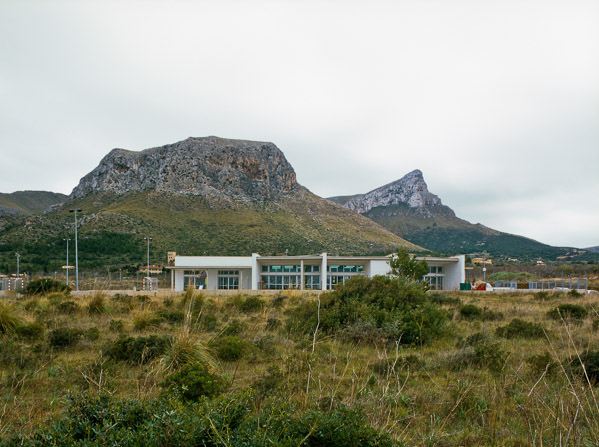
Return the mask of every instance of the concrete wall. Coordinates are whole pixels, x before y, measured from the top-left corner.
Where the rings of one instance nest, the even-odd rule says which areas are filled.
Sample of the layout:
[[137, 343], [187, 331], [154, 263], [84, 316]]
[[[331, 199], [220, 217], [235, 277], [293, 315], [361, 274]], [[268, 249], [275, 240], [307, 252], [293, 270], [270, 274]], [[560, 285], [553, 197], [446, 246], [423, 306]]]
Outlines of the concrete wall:
[[444, 278], [443, 281], [443, 290], [453, 290], [451, 291], [459, 290], [461, 283], [465, 282], [465, 255], [460, 255], [453, 257], [458, 259], [458, 262], [443, 265]]
[[390, 271], [390, 266], [388, 261], [380, 260], [371, 260], [370, 263], [370, 271], [368, 272], [370, 277], [381, 275], [386, 276]]

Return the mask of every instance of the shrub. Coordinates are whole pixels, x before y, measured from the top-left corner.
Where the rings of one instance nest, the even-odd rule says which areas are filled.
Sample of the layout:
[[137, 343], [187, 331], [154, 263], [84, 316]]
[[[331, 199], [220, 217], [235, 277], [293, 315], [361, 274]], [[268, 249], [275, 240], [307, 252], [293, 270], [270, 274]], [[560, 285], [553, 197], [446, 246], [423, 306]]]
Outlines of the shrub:
[[94, 341], [99, 339], [100, 335], [100, 330], [96, 327], [92, 327], [87, 329], [83, 332], [84, 337], [90, 341]]
[[134, 330], [139, 331], [145, 330], [149, 328], [153, 328], [159, 326], [162, 320], [160, 316], [150, 311], [146, 310], [141, 312], [136, 315], [133, 320], [133, 326]]
[[254, 345], [261, 351], [267, 354], [274, 354], [276, 351], [276, 341], [274, 336], [270, 334], [263, 334], [256, 337], [254, 341]]
[[[573, 357], [570, 361], [570, 365], [575, 373], [581, 376], [585, 382], [587, 375], [591, 384], [595, 385], [599, 383], [599, 350], [597, 351], [587, 350], [580, 355], [580, 361], [577, 357]], [[584, 375], [586, 370], [586, 376]]]
[[242, 357], [247, 345], [245, 341], [236, 336], [226, 336], [226, 337], [213, 340], [210, 345], [219, 359], [226, 361], [234, 361], [238, 360]]
[[592, 330], [595, 331], [599, 330], [599, 319], [594, 319], [592, 323]]
[[497, 372], [502, 369], [508, 354], [502, 348], [500, 344], [494, 340], [488, 332], [479, 332], [467, 337], [465, 341], [461, 342], [460, 350], [454, 357], [450, 359], [450, 369], [459, 370], [466, 366], [470, 365], [489, 368], [492, 372]]
[[443, 293], [438, 292], [434, 292], [429, 294], [429, 299], [433, 302], [437, 304], [444, 305], [458, 305], [462, 302], [459, 298], [455, 298]]
[[256, 296], [250, 296], [243, 301], [239, 306], [239, 308], [242, 312], [247, 314], [250, 313], [254, 313], [260, 311], [264, 305], [264, 301]]
[[63, 348], [74, 345], [78, 342], [82, 335], [82, 331], [78, 329], [72, 328], [58, 328], [49, 332], [49, 342], [51, 347], [58, 348]]
[[281, 326], [281, 321], [275, 318], [271, 318], [273, 317], [267, 319], [266, 325], [265, 329], [268, 331], [273, 331], [277, 329]]
[[197, 362], [184, 365], [176, 372], [168, 376], [161, 385], [165, 390], [181, 397], [185, 400], [192, 401], [198, 400], [202, 396], [212, 397], [220, 393], [224, 388], [225, 384], [223, 379], [218, 375], [211, 373], [208, 364]]
[[[345, 283], [337, 286], [336, 291], [320, 295], [320, 330], [326, 334], [332, 334], [340, 330], [351, 326], [359, 321], [370, 322], [388, 339], [399, 340], [404, 344], [425, 343], [438, 336], [442, 335], [448, 320], [447, 313], [436, 304], [428, 299], [420, 284], [414, 282], [380, 276], [372, 278], [356, 276]], [[317, 302], [304, 302], [290, 311], [286, 324], [289, 334], [311, 334], [316, 327], [317, 313]]]
[[174, 371], [180, 368], [184, 365], [197, 363], [200, 362], [209, 364], [213, 363], [213, 359], [208, 353], [203, 343], [198, 340], [187, 330], [183, 330], [178, 335], [171, 339], [161, 361], [167, 371]]
[[533, 371], [537, 374], [541, 373], [547, 369], [547, 373], [553, 373], [557, 368], [557, 362], [553, 358], [547, 351], [542, 354], [534, 355], [530, 357], [526, 360], [529, 365]]
[[30, 323], [24, 323], [19, 325], [15, 327], [15, 333], [21, 338], [31, 341], [39, 340], [43, 336], [44, 332], [44, 327], [40, 323], [36, 322], [32, 322]]
[[98, 315], [106, 313], [106, 307], [104, 295], [100, 293], [96, 293], [92, 298], [88, 304], [87, 308], [90, 315]]
[[52, 421], [51, 425], [36, 429], [32, 435], [27, 437], [20, 435], [0, 441], [2, 447], [21, 445], [25, 447], [39, 447], [47, 445], [73, 446], [77, 445], [94, 446], [176, 446], [181, 447], [225, 445], [232, 446], [304, 446], [385, 447], [400, 446], [389, 435], [372, 427], [362, 411], [342, 406], [337, 406], [326, 412], [318, 410], [298, 411], [287, 402], [276, 400], [256, 408], [253, 394], [248, 392], [217, 396], [211, 399], [202, 399], [182, 405], [174, 400], [166, 398], [146, 401], [113, 397], [105, 393], [72, 393], [67, 396], [66, 412]]
[[122, 320], [118, 319], [112, 319], [109, 324], [109, 329], [113, 332], [115, 332], [120, 333], [124, 331], [124, 324]]
[[569, 291], [568, 294], [570, 297], [577, 298], [582, 296], [582, 294], [575, 289], [573, 289]]
[[201, 327], [206, 330], [209, 331], [213, 331], [217, 329], [219, 324], [219, 322], [218, 318], [215, 314], [211, 313], [206, 313], [202, 315], [201, 322]]
[[168, 323], [173, 324], [179, 323], [183, 321], [185, 317], [185, 315], [183, 312], [174, 310], [160, 310], [157, 315], [164, 321]]
[[535, 292], [534, 298], [538, 300], [543, 301], [550, 299], [550, 296], [548, 292], [546, 291], [540, 291], [536, 293]]
[[105, 351], [105, 355], [117, 361], [123, 361], [134, 364], [144, 364], [156, 358], [165, 352], [169, 344], [169, 338], [152, 335], [146, 337], [133, 337], [121, 336], [108, 347]]
[[562, 319], [567, 319], [575, 321], [580, 321], [584, 319], [588, 315], [588, 311], [583, 307], [579, 305], [573, 304], [561, 304], [549, 312], [548, 311], [548, 316], [553, 319], [558, 320]]
[[503, 313], [496, 311], [491, 310], [486, 307], [484, 307], [481, 315], [480, 318], [481, 321], [495, 321], [502, 320], [505, 318], [504, 317]]
[[18, 316], [15, 308], [11, 305], [6, 303], [0, 302], [0, 334], [11, 333], [22, 323], [22, 318]]
[[496, 329], [497, 336], [509, 339], [516, 338], [526, 338], [531, 339], [544, 337], [544, 329], [542, 325], [529, 322], [516, 318], [515, 318], [507, 325]]
[[472, 321], [480, 318], [483, 314], [483, 310], [475, 305], [470, 304], [460, 306], [459, 311], [461, 317], [469, 321]]
[[245, 328], [246, 324], [237, 319], [233, 319], [230, 324], [225, 327], [222, 332], [222, 335], [227, 336], [237, 336], [241, 334]]
[[80, 306], [76, 303], [72, 301], [63, 301], [56, 306], [56, 311], [63, 314], [72, 314], [78, 311]]
[[44, 295], [48, 294], [52, 292], [59, 292], [67, 294], [70, 293], [71, 289], [68, 285], [61, 281], [56, 280], [52, 278], [42, 278], [30, 281], [25, 287], [24, 291], [26, 295], [30, 296], [35, 295]]

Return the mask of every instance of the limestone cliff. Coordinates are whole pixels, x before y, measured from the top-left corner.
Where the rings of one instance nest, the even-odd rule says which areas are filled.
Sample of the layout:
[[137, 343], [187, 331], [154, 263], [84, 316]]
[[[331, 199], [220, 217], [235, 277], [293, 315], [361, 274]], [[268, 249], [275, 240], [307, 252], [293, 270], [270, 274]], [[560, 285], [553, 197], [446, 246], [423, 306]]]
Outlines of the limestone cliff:
[[224, 139], [215, 137], [190, 138], [177, 143], [136, 152], [120, 149], [114, 149], [106, 156], [95, 169], [83, 178], [71, 194], [70, 199], [81, 198], [91, 193], [108, 192], [123, 194], [130, 192], [152, 190], [182, 195], [200, 195], [256, 202], [279, 199], [297, 187], [295, 172], [280, 150], [272, 143]]
[[387, 207], [391, 205], [407, 205], [411, 210], [412, 214], [416, 214], [422, 217], [431, 217], [437, 214], [455, 217], [454, 213], [450, 208], [443, 205], [439, 197], [429, 192], [427, 185], [420, 170], [414, 170], [398, 180], [378, 188], [367, 193], [353, 196], [337, 197], [329, 198], [332, 200], [350, 209], [362, 214], [366, 213], [374, 208], [381, 207]]

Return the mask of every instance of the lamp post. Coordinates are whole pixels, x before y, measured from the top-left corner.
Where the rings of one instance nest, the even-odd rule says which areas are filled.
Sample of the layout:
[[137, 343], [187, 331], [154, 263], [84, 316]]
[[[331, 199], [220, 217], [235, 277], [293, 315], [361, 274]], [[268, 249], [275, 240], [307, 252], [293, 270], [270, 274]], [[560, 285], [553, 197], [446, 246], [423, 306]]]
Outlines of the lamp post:
[[66, 259], [66, 281], [67, 287], [69, 284], [69, 243], [70, 239], [66, 238], [64, 239], [63, 240], [67, 242]]
[[76, 291], [79, 291], [79, 285], [78, 264], [78, 237], [77, 218], [77, 214], [78, 212], [82, 212], [82, 209], [72, 209], [68, 212], [70, 212], [74, 213], [75, 217], [75, 241], [76, 263]]
[[150, 275], [150, 262], [149, 258], [150, 254], [150, 242], [152, 239], [152, 237], [145, 237], [144, 240], [147, 240], [147, 276], [149, 279]]

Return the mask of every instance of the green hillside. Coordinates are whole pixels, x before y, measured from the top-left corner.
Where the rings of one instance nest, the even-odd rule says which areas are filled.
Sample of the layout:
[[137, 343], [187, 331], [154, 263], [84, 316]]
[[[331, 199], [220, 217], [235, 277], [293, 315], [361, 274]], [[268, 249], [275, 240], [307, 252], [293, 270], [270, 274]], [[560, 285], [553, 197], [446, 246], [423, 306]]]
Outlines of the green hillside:
[[142, 237], [151, 235], [151, 263], [165, 263], [167, 250], [183, 255], [248, 255], [255, 251], [264, 254], [301, 254], [326, 252], [349, 255], [390, 253], [402, 245], [414, 250], [421, 249], [382, 228], [371, 220], [316, 196], [300, 187], [297, 192], [282, 199], [261, 204], [236, 201], [213, 201], [201, 196], [186, 196], [155, 192], [130, 193], [120, 196], [108, 193], [90, 195], [80, 200], [70, 201], [60, 209], [45, 215], [24, 216], [0, 220], [0, 271], [15, 271], [15, 251], [21, 254], [21, 271], [57, 271], [66, 261], [66, 245], [62, 238], [74, 238], [74, 216], [67, 211], [71, 208], [81, 208], [79, 231], [79, 261], [82, 268], [104, 269], [122, 265], [146, 263], [146, 247]]
[[42, 213], [52, 205], [65, 201], [68, 197], [63, 194], [45, 191], [19, 191], [9, 194], [0, 193], [0, 216], [5, 215], [24, 215]]
[[451, 254], [462, 254], [486, 252], [492, 256], [503, 257], [513, 257], [521, 259], [533, 259], [537, 258], [552, 259], [571, 253], [571, 249], [563, 247], [555, 247], [524, 237], [501, 232], [491, 229], [480, 224], [476, 225], [450, 215], [435, 214], [431, 217], [423, 217], [414, 212], [407, 204], [383, 206], [374, 208], [363, 214], [390, 231], [411, 242], [436, 252]]

